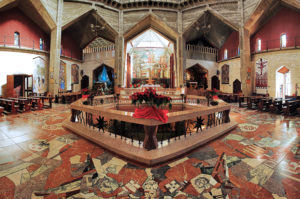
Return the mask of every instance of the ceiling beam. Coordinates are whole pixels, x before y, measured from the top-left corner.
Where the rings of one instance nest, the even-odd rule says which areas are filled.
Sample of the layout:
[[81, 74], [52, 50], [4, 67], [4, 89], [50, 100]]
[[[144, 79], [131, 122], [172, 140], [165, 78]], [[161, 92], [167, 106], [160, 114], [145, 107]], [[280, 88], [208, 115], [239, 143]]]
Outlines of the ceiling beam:
[[249, 32], [251, 34], [255, 33], [261, 25], [265, 20], [270, 14], [273, 11], [280, 5], [280, 1], [278, 0], [261, 0], [252, 14], [249, 18], [245, 23], [244, 26]]
[[3, 0], [1, 1], [0, 2], [0, 9], [1, 9], [14, 3], [18, 3], [18, 0]]
[[[28, 1], [24, 3], [31, 3], [31, 4], [39, 14], [43, 20], [44, 20], [51, 30], [55, 28], [56, 27], [56, 23], [48, 12], [46, 8], [44, 6], [40, 0], [27, 0]], [[25, 0], [21, 0], [24, 1], [25, 1]]]

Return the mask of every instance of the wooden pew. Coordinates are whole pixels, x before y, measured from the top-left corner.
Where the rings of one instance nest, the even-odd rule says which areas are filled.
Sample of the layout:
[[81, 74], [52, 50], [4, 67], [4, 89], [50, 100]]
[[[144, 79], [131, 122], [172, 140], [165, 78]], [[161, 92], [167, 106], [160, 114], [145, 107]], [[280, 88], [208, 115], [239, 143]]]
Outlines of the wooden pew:
[[[41, 97], [37, 97], [41, 99], [41, 102], [43, 106], [43, 108], [52, 108], [52, 103], [53, 97], [49, 96], [48, 97], [46, 96], [39, 96]], [[48, 105], [45, 104], [45, 101], [48, 100]]]
[[258, 106], [258, 110], [263, 111], [268, 111], [270, 110], [270, 106], [272, 103], [272, 98], [261, 98], [260, 100], [259, 98]]
[[282, 98], [276, 98], [270, 106], [270, 111], [273, 113], [281, 113], [282, 111]]
[[284, 115], [293, 115], [297, 114], [297, 108], [299, 108], [300, 106], [300, 100], [293, 99], [295, 100], [286, 100], [285, 104], [283, 106], [283, 111]]
[[4, 113], [9, 114], [15, 114], [17, 113], [17, 109], [15, 108], [17, 108], [15, 104], [15, 101], [13, 100], [1, 98], [0, 101], [0, 106], [4, 107]]

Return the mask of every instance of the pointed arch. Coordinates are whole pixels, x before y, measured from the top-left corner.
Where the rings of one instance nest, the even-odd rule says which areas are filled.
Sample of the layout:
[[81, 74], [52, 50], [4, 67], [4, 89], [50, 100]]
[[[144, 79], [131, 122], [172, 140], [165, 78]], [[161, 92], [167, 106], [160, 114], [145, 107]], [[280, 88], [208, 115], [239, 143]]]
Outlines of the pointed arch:
[[173, 41], [175, 43], [178, 37], [179, 36], [177, 32], [176, 32], [166, 24], [160, 20], [159, 20], [157, 16], [153, 14], [149, 14], [136, 24], [132, 27], [126, 32], [125, 31], [124, 36], [125, 42], [126, 42], [132, 39], [141, 33], [150, 28], [154, 29], [155, 30]]

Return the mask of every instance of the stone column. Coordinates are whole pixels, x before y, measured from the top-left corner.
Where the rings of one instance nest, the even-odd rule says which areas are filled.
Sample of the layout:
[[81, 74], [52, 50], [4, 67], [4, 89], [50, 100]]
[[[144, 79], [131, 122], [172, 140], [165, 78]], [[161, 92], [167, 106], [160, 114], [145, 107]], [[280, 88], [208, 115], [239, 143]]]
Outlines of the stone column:
[[119, 14], [119, 35], [116, 37], [115, 42], [115, 71], [117, 75], [117, 77], [115, 80], [115, 86], [121, 85], [121, 87], [124, 83], [125, 71], [124, 65], [125, 67], [124, 56], [124, 46], [123, 27], [123, 11], [120, 11]]
[[56, 24], [57, 24], [55, 28], [51, 30], [50, 47], [50, 51], [49, 72], [49, 92], [53, 95], [57, 94], [58, 93], [59, 83], [59, 72], [60, 62], [61, 42], [61, 27], [63, 8], [63, 0], [58, 0], [58, 9], [56, 19]]
[[185, 67], [183, 63], [184, 59], [184, 41], [182, 33], [183, 32], [182, 17], [182, 12], [180, 11], [178, 12], [177, 13], [177, 25], [179, 36], [176, 41], [176, 47], [177, 45], [176, 51], [177, 49], [176, 57], [177, 61], [176, 68], [176, 73], [175, 77], [176, 79], [175, 83], [175, 87], [179, 87], [184, 85], [184, 73]]
[[238, 3], [240, 3], [241, 15], [241, 26], [239, 31], [240, 59], [240, 64], [241, 68], [240, 69], [241, 79], [241, 83], [242, 91], [244, 95], [248, 96], [252, 95], [252, 90], [253, 76], [252, 78], [253, 70], [251, 64], [251, 60], [250, 39], [250, 34], [248, 30], [244, 28], [244, 4], [243, 0], [242, 0]]

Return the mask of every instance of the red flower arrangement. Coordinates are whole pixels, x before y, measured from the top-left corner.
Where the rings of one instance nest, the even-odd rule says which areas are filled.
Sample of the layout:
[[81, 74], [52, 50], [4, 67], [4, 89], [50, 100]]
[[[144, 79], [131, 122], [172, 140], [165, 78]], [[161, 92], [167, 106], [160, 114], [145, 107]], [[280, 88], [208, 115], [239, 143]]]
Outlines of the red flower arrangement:
[[143, 104], [143, 102], [149, 106], [141, 109], [135, 109], [135, 111], [133, 115], [133, 117], [137, 118], [154, 119], [161, 121], [165, 123], [168, 121], [168, 115], [167, 117], [168, 110], [157, 109], [162, 105], [169, 105], [169, 109], [173, 108], [172, 107], [171, 101], [172, 99], [170, 97], [156, 94], [156, 90], [151, 89], [150, 87], [143, 92], [137, 92], [130, 96], [132, 101], [132, 104], [136, 105], [137, 104]]
[[89, 89], [87, 88], [85, 88], [81, 90], [82, 95], [82, 99], [87, 99], [89, 96]]
[[208, 98], [212, 98], [213, 100], [217, 100], [218, 98], [219, 90], [218, 90], [214, 88], [215, 89], [209, 90], [207, 90], [206, 97]]
[[136, 105], [137, 104], [143, 104], [143, 102], [148, 105], [150, 106], [154, 106], [154, 105], [158, 108], [162, 105], [166, 105], [168, 104], [170, 110], [172, 107], [171, 101], [172, 99], [170, 97], [161, 95], [158, 95], [155, 90], [151, 88], [147, 88], [144, 92], [137, 92], [132, 95], [131, 96], [132, 104]]

